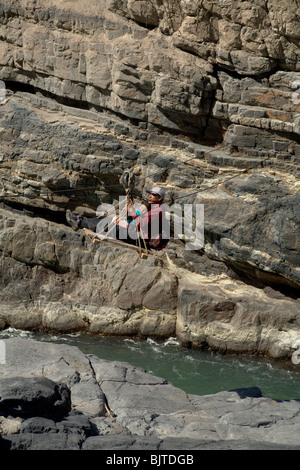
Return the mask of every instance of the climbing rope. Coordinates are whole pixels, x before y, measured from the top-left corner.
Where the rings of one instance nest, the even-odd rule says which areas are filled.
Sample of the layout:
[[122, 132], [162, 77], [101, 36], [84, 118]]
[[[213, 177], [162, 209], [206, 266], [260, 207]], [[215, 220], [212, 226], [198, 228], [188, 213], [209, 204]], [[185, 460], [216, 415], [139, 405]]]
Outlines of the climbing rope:
[[[144, 246], [145, 252], [146, 252], [144, 257], [144, 255], [141, 250], [141, 245], [140, 248], [140, 256], [143, 260], [144, 259], [148, 257], [148, 251], [147, 244], [146, 244], [142, 229], [140, 227], [140, 230], [138, 232], [138, 236], [140, 239], [140, 234], [141, 234]], [[139, 244], [140, 246], [140, 241]]]
[[[109, 239], [109, 236], [116, 227], [119, 220], [123, 218], [125, 219], [128, 214], [128, 208], [134, 204], [134, 201], [132, 193], [135, 185], [135, 176], [131, 171], [127, 169], [123, 174], [120, 181], [124, 188], [126, 196], [125, 207], [121, 208], [118, 216], [113, 218], [107, 227], [107, 231], [105, 232], [105, 236], [99, 238], [99, 234], [91, 238], [94, 243], [97, 240], [98, 244], [104, 240]], [[148, 259], [148, 251], [146, 243], [143, 234], [142, 230], [137, 228], [137, 242], [139, 253], [140, 259]], [[112, 206], [110, 210], [106, 212], [106, 216], [110, 215], [113, 212], [121, 206], [122, 201]], [[141, 236], [145, 250], [144, 253], [141, 244]]]
[[[258, 166], [258, 164], [256, 164], [252, 166], [240, 171], [237, 175], [235, 175], [215, 184], [205, 188], [200, 189], [192, 193], [187, 194], [183, 196], [177, 198], [177, 200], [185, 197], [189, 197], [189, 196], [215, 188], [227, 182], [240, 176], [241, 174], [246, 173]], [[259, 162], [260, 166], [262, 164], [270, 158], [271, 157], [266, 157], [265, 159]]]
[[[126, 169], [121, 178], [121, 182], [125, 190], [126, 197], [129, 204], [133, 204], [133, 195], [136, 181], [135, 176], [131, 171], [132, 170]], [[268, 156], [264, 160], [260, 160], [254, 164], [254, 165], [243, 170], [229, 178], [219, 182], [211, 186], [204, 188], [198, 190], [188, 195], [185, 195], [178, 198], [179, 199], [201, 192], [209, 190], [221, 185], [228, 181], [239, 177], [243, 173], [247, 172], [259, 166], [263, 166], [264, 162], [268, 160], [273, 157]], [[74, 192], [94, 189], [98, 189], [100, 185], [94, 186], [84, 187], [63, 189], [59, 190], [51, 191], [51, 194], [60, 194], [68, 192]], [[145, 180], [166, 171], [166, 169], [164, 168], [148, 175], [138, 178], [138, 182]], [[23, 193], [19, 193], [6, 196], [10, 198], [19, 197], [24, 197], [30, 199], [34, 199], [36, 196]], [[186, 164], [198, 158], [194, 156], [182, 162], [184, 164]], [[203, 158], [212, 153], [212, 151], [204, 152]], [[0, 194], [0, 198], [5, 198], [5, 195]], [[43, 196], [42, 190], [38, 196]], [[43, 194], [47, 196], [49, 194], [49, 190], [48, 192]], [[287, 147], [289, 144], [287, 142]]]
[[127, 202], [128, 205], [133, 205], [133, 195], [132, 195], [135, 185], [135, 176], [130, 169], [126, 169], [123, 174], [121, 178], [121, 182], [124, 188], [126, 194]]
[[[135, 186], [135, 175], [130, 171], [132, 170], [127, 169], [122, 176], [121, 181], [125, 190], [127, 201], [127, 208], [133, 205], [134, 203], [133, 195], [133, 191]], [[141, 258], [144, 259], [148, 257], [148, 251], [141, 227], [137, 227], [136, 229], [137, 233], [137, 240], [139, 248], [139, 253]], [[141, 240], [141, 236], [143, 242], [144, 248], [146, 252], [147, 253], [142, 253]]]

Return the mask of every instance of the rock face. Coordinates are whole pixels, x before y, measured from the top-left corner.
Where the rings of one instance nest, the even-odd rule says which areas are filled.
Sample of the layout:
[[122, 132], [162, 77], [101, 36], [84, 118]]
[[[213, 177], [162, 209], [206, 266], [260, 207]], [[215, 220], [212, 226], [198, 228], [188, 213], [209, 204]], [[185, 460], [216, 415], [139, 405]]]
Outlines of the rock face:
[[[96, 334], [153, 336], [164, 337], [176, 334], [184, 344], [227, 351], [265, 353], [275, 357], [291, 357], [292, 345], [300, 337], [299, 278], [300, 215], [299, 210], [299, 103], [296, 86], [299, 74], [299, 35], [296, 0], [290, 0], [289, 8], [275, 0], [243, 2], [178, 1], [87, 1], [79, 2], [13, 0], [7, 5], [0, 1], [0, 84], [1, 197], [0, 220], [0, 327], [37, 328], [64, 332], [86, 330]], [[114, 248], [104, 243], [97, 247], [80, 232], [74, 233], [65, 223], [65, 210], [70, 209], [85, 215], [94, 215], [99, 205], [116, 203], [124, 191], [119, 179], [127, 167], [133, 171], [137, 180], [135, 198], [140, 199], [150, 185], [162, 185], [166, 190], [169, 209], [175, 204], [203, 204], [205, 220], [203, 249], [188, 250], [178, 238], [171, 241], [166, 251], [142, 260], [129, 248]]]
[[[299, 300], [288, 297], [268, 287], [258, 288], [243, 283], [220, 262], [214, 262], [203, 254], [189, 252], [174, 243], [173, 250], [171, 242], [167, 254], [153, 254], [146, 260], [141, 260], [137, 253], [125, 248], [116, 249], [103, 242], [100, 248], [84, 237], [81, 233], [41, 219], [1, 210], [2, 222], [1, 234], [3, 253], [1, 260], [1, 306], [0, 319], [2, 328], [9, 326], [26, 329], [43, 329], [60, 332], [87, 331], [97, 334], [166, 337], [176, 334], [183, 343], [199, 347], [210, 347], [222, 351], [266, 353], [274, 357], [291, 357], [293, 352], [292, 345], [299, 337]], [[137, 274], [141, 279], [136, 282]]]
[[[120, 122], [101, 117], [103, 127], [97, 128], [95, 113], [87, 114], [86, 126], [91, 125], [90, 131], [83, 130], [82, 115], [76, 116], [77, 109], [55, 104], [43, 98], [18, 92], [2, 109], [2, 136], [3, 140], [2, 177], [4, 201], [0, 210], [1, 278], [0, 327], [33, 328], [65, 332], [83, 330], [99, 334], [167, 337], [176, 334], [183, 343], [199, 347], [211, 347], [223, 351], [252, 352], [290, 358], [293, 352], [292, 345], [300, 336], [299, 299], [299, 214], [297, 182], [289, 173], [271, 168], [256, 169], [244, 175], [231, 163], [227, 168], [223, 162], [229, 155], [219, 150], [210, 153], [210, 160], [206, 161], [207, 147], [174, 138], [167, 146], [146, 145], [142, 139], [132, 140], [134, 128], [128, 126], [128, 135], [112, 134]], [[120, 176], [128, 166], [137, 174], [137, 198], [144, 194], [144, 188], [158, 183], [166, 188], [168, 205], [181, 202], [204, 205], [205, 227], [205, 244], [203, 250], [190, 250], [178, 239], [172, 240], [164, 252], [151, 254], [147, 260], [142, 260], [130, 249], [113, 247], [106, 243], [95, 245], [80, 231], [75, 233], [66, 224], [64, 210], [68, 207], [84, 214], [93, 214], [99, 203], [113, 202], [125, 192], [119, 182]], [[237, 156], [236, 165], [245, 166], [248, 162]], [[46, 111], [53, 105], [57, 111], [54, 118]]]
[[[221, 392], [217, 394], [204, 396], [189, 395], [161, 378], [156, 377], [126, 363], [104, 361], [93, 355], [86, 356], [76, 348], [64, 345], [58, 345], [14, 338], [5, 341], [6, 364], [0, 364], [0, 446], [2, 450], [195, 450], [207, 449], [216, 450], [226, 449], [293, 450], [300, 449], [299, 431], [300, 427], [299, 403], [295, 401], [278, 402], [262, 397], [259, 389], [255, 388]], [[15, 411], [11, 415], [12, 405]]]
[[238, 2], [234, 0], [225, 0], [216, 4], [210, 0], [200, 1], [173, 0], [169, 2], [131, 0], [98, 2], [88, 1], [67, 3], [60, 0], [53, 1], [43, 0], [33, 3], [27, 0], [15, 0], [6, 5], [4, 1], [0, 4], [2, 17], [0, 63], [2, 68], [0, 79], [27, 85], [61, 99], [84, 103], [88, 106], [107, 110], [130, 119], [149, 123], [167, 129], [209, 138], [213, 141], [224, 141], [229, 148], [245, 150], [250, 153], [288, 156], [292, 160], [299, 157], [299, 73], [299, 24], [297, 16], [298, 5], [296, 0], [290, 0], [284, 5], [278, 0]]

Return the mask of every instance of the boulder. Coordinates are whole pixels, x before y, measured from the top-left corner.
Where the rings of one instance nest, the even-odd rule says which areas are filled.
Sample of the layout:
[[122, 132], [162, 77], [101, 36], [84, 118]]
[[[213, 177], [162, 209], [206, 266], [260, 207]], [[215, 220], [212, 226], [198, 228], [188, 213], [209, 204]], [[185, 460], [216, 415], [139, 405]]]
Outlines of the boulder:
[[254, 173], [249, 176], [238, 177], [224, 183], [225, 189], [228, 196], [217, 194], [213, 197], [198, 197], [197, 201], [204, 204], [205, 208], [206, 223], [205, 227], [207, 239], [211, 241], [219, 257], [229, 263], [238, 270], [242, 271], [259, 280], [267, 280], [268, 276], [273, 286], [284, 284], [298, 290], [300, 280], [297, 266], [299, 265], [298, 249], [299, 219], [298, 209], [299, 205], [299, 192], [293, 192], [283, 180], [274, 178], [265, 173]]
[[64, 385], [59, 385], [45, 377], [34, 377], [30, 378], [18, 377], [8, 377], [0, 381], [0, 412], [15, 417], [19, 416], [29, 418], [29, 417], [38, 416], [46, 418], [50, 417], [56, 420], [68, 414], [71, 409], [71, 401], [69, 389]]
[[[210, 282], [203, 283], [201, 292], [195, 278], [195, 283], [180, 282], [179, 290], [178, 311], [176, 326], [176, 333], [179, 340], [185, 345], [200, 348], [207, 347], [225, 353], [241, 353], [246, 350], [251, 354], [269, 355], [274, 358], [287, 357], [291, 355], [293, 342], [299, 337], [299, 303], [280, 295], [270, 289], [262, 289], [246, 290], [240, 284], [240, 289], [224, 279], [218, 283]], [[277, 297], [275, 303], [273, 297]], [[293, 328], [288, 327], [293, 324]]]

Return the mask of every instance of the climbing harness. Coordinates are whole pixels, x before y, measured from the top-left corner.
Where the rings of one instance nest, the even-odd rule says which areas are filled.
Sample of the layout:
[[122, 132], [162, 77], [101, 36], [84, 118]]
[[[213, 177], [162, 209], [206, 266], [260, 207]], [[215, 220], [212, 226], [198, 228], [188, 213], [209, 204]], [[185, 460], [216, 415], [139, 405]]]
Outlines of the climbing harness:
[[123, 174], [121, 178], [121, 182], [123, 186], [126, 193], [127, 199], [128, 197], [128, 202], [131, 201], [133, 202], [132, 192], [133, 192], [135, 185], [135, 175], [128, 169], [126, 169]]
[[[134, 201], [132, 193], [134, 189], [135, 185], [135, 176], [128, 168], [123, 174], [120, 181], [124, 188], [126, 195], [126, 202], [125, 207], [122, 208], [120, 207], [121, 203], [114, 205], [112, 209], [106, 213], [107, 215], [114, 211], [118, 208], [120, 212], [118, 217], [114, 218], [111, 222], [107, 227], [107, 230], [104, 237], [99, 238], [99, 235], [95, 233], [88, 229], [84, 229], [85, 234], [91, 238], [93, 243], [100, 243], [104, 240], [112, 241], [116, 244], [121, 244], [131, 248], [138, 249], [139, 255], [141, 259], [148, 259], [148, 251], [146, 243], [141, 228], [137, 228], [137, 239], [138, 247], [134, 245], [124, 243], [124, 242], [110, 238], [108, 237], [115, 228], [118, 220], [126, 217], [128, 208], [134, 204]], [[141, 237], [143, 244], [144, 247], [142, 249]]]
[[[127, 202], [127, 207], [129, 207], [134, 204], [133, 194], [132, 194], [135, 187], [135, 175], [128, 169], [126, 169], [123, 174], [121, 178], [121, 182], [124, 188], [126, 194]], [[147, 259], [148, 255], [148, 251], [142, 230], [139, 228], [137, 228], [137, 239], [139, 247], [140, 257], [143, 259]], [[145, 251], [144, 253], [142, 252], [141, 241], [141, 236], [143, 241]]]
[[132, 190], [134, 189], [135, 185], [135, 175], [128, 169], [126, 169], [123, 174], [121, 178], [121, 181], [125, 190], [129, 188]]

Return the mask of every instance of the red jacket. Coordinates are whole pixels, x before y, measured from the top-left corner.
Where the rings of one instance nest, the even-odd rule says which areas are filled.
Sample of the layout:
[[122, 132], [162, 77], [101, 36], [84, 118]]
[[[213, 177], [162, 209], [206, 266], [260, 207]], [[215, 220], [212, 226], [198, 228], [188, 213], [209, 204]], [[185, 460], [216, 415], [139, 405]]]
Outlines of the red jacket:
[[136, 225], [139, 229], [142, 235], [152, 248], [161, 249], [165, 247], [168, 242], [169, 233], [168, 232], [168, 228], [169, 226], [165, 214], [165, 209], [164, 204], [151, 204], [150, 209], [146, 214], [138, 215], [137, 214], [133, 215]]

